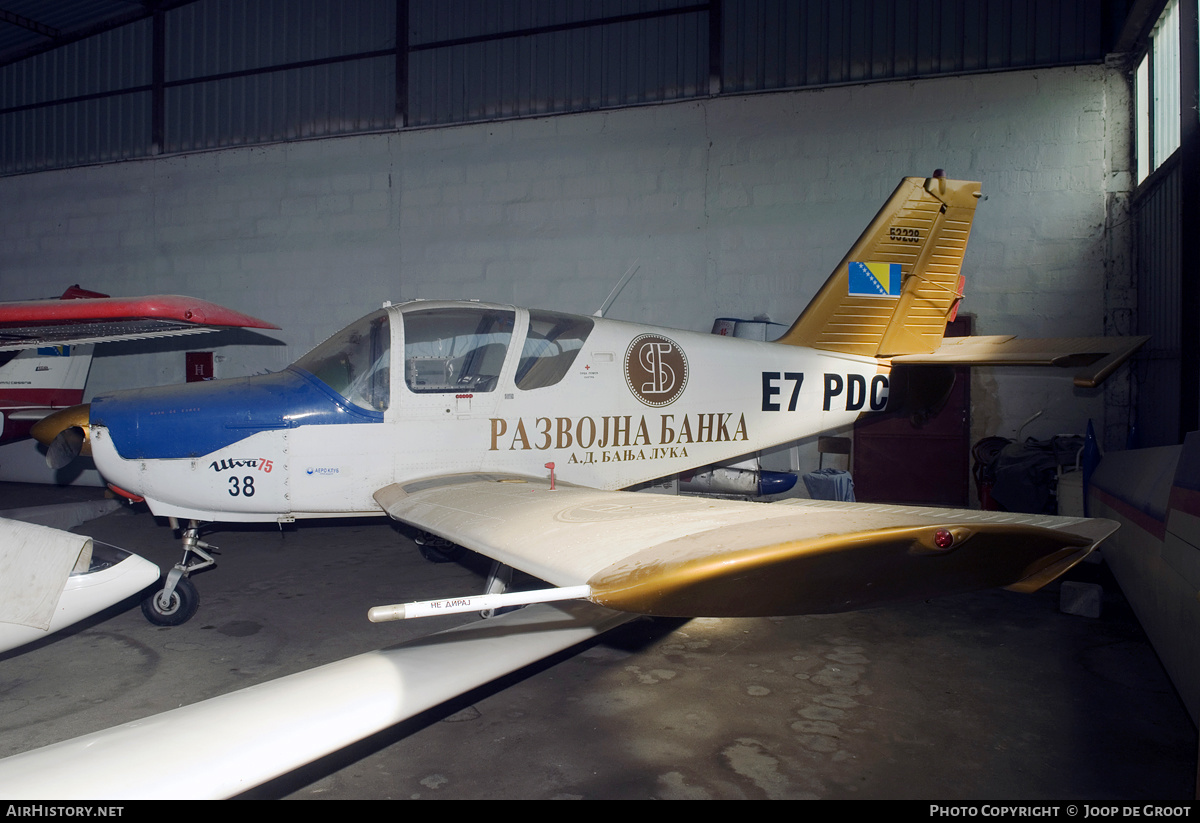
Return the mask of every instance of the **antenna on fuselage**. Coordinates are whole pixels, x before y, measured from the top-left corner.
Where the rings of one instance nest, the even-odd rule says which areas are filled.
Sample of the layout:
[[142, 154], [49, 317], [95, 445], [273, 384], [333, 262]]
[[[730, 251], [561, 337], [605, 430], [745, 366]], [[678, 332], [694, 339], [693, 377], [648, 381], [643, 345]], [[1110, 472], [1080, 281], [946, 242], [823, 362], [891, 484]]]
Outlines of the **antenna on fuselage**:
[[641, 267], [639, 261], [635, 260], [634, 262], [613, 289], [608, 296], [600, 308], [592, 315], [596, 317], [603, 317], [614, 301], [619, 293], [638, 270]]

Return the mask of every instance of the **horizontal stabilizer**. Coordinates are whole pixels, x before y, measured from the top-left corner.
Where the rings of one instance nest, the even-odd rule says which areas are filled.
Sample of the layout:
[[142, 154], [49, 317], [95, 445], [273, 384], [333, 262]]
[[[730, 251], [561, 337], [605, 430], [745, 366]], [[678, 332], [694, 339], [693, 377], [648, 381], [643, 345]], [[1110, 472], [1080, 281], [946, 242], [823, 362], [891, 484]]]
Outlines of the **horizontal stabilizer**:
[[489, 475], [459, 475], [382, 488], [374, 497], [390, 515], [558, 586], [591, 586], [591, 601], [621, 611], [674, 616], [760, 616], [835, 612], [997, 586], [1031, 591], [1052, 580], [1086, 556], [1116, 525], [1107, 521], [1003, 513], [794, 500], [770, 504], [593, 490], [561, 485], [555, 491], [542, 479]]
[[1148, 336], [1062, 338], [1022, 338], [1001, 335], [947, 338], [937, 350], [929, 354], [912, 354], [893, 357], [892, 364], [919, 365], [1048, 365], [1079, 369], [1074, 378], [1074, 385], [1083, 388], [1093, 388], [1099, 385], [1119, 366], [1149, 340]]
[[52, 407], [31, 407], [4, 411], [5, 417], [10, 420], [17, 421], [39, 421], [58, 410]]

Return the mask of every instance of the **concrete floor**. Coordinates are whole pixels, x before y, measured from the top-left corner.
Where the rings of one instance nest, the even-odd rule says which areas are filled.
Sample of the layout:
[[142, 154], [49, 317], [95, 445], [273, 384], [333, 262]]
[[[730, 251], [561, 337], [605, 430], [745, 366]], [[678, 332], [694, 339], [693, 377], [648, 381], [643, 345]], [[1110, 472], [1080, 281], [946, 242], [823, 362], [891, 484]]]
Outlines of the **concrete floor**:
[[[250, 793], [254, 797], [322, 798], [853, 798], [1123, 800], [1186, 801], [1195, 797], [1197, 733], [1118, 589], [1108, 578], [1101, 619], [1060, 614], [1057, 587], [1027, 596], [998, 590], [842, 615], [757, 619], [640, 620], [608, 634], [600, 641], [475, 692]], [[217, 568], [195, 576], [202, 604], [194, 620], [176, 629], [151, 626], [134, 604], [0, 660], [0, 756], [21, 752], [469, 621], [471, 616], [375, 625], [364, 618], [372, 605], [477, 592], [486, 565], [428, 564], [390, 522], [373, 519], [302, 524], [281, 532], [273, 527], [218, 527], [205, 536], [222, 550]], [[126, 508], [76, 529], [169, 566], [180, 552], [169, 528], [146, 513]], [[37, 502], [44, 491], [0, 483], [0, 509]], [[1103, 578], [1103, 567], [1089, 566], [1077, 574]]]

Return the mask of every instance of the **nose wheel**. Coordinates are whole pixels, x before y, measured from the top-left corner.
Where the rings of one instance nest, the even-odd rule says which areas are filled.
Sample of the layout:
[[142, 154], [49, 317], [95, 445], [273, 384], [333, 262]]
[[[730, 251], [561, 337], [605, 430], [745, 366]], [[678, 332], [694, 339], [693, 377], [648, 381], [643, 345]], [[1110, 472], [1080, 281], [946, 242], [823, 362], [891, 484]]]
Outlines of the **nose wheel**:
[[161, 626], [177, 626], [186, 622], [196, 613], [199, 603], [198, 591], [192, 582], [186, 577], [180, 577], [172, 591], [168, 594], [166, 587], [155, 591], [141, 602], [142, 613], [150, 623]]
[[153, 592], [141, 604], [143, 614], [150, 623], [161, 626], [180, 626], [193, 617], [199, 607], [199, 593], [188, 576], [195, 571], [215, 565], [215, 560], [206, 550], [216, 551], [216, 548], [199, 539], [199, 525], [197, 521], [189, 521], [188, 527], [182, 531], [181, 536], [184, 551], [182, 560], [168, 571], [164, 587]]

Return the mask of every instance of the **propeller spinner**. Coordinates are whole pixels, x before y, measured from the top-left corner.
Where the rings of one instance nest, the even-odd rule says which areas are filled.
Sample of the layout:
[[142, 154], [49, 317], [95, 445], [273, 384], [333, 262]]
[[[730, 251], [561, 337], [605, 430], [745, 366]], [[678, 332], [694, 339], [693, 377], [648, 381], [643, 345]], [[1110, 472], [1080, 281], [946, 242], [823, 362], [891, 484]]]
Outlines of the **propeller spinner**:
[[46, 458], [47, 465], [53, 469], [59, 469], [68, 465], [78, 456], [91, 456], [91, 448], [89, 429], [90, 404], [80, 404], [57, 411], [38, 421], [31, 429], [32, 436], [39, 442], [48, 447]]

